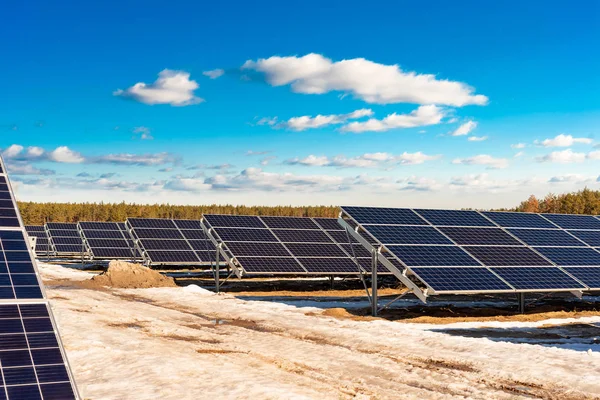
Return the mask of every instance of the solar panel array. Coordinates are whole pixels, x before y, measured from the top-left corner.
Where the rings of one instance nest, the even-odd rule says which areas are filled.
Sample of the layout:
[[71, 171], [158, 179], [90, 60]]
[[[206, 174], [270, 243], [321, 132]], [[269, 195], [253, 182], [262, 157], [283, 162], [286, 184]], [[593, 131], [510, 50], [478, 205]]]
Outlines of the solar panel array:
[[0, 157], [0, 194], [3, 210], [12, 210], [12, 212], [4, 211], [0, 221], [0, 399], [77, 399], [76, 391], [41, 282], [37, 272], [24, 228], [19, 217], [10, 186], [5, 175], [3, 162]]
[[375, 242], [391, 254], [406, 268], [436, 293], [451, 292], [560, 291], [600, 289], [600, 219], [593, 216], [554, 214], [537, 214], [506, 212], [480, 212], [476, 211], [408, 209], [360, 207], [343, 207], [343, 214], [353, 222], [359, 224]]
[[48, 254], [50, 251], [48, 236], [44, 226], [30, 225], [25, 226], [26, 231], [29, 237], [36, 237], [36, 244], [35, 251], [38, 256]]
[[81, 256], [84, 251], [83, 242], [76, 223], [60, 223], [50, 222], [45, 225], [52, 253], [57, 257], [64, 257]]
[[134, 247], [133, 242], [123, 223], [109, 222], [78, 222], [78, 228], [88, 255], [92, 260], [105, 259], [121, 259], [132, 260], [139, 258], [139, 254]]
[[[365, 272], [371, 270], [371, 255], [355, 240], [348, 236], [336, 219], [320, 218], [262, 216], [204, 215], [203, 224], [216, 243], [220, 244], [230, 260], [247, 275], [257, 274], [318, 275], [359, 275], [359, 264]], [[385, 273], [390, 273], [379, 264], [378, 269]]]
[[207, 240], [199, 220], [162, 219], [129, 218], [125, 224], [128, 230], [145, 262], [150, 265], [203, 265], [210, 264], [215, 256], [215, 248], [211, 241]]

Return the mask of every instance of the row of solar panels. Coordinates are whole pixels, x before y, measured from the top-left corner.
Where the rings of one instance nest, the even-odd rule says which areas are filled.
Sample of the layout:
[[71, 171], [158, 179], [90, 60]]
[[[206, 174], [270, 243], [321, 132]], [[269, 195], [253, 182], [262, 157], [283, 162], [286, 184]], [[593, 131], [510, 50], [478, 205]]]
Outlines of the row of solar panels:
[[23, 399], [64, 400], [79, 398], [47, 299], [36, 266], [14, 198], [13, 192], [5, 172], [3, 161], [0, 156], [0, 395], [0, 399], [16, 400]]
[[385, 256], [396, 259], [402, 267], [388, 267], [396, 275], [414, 275], [433, 293], [535, 291], [579, 291], [600, 289], [600, 218], [587, 215], [537, 214], [519, 213], [353, 207], [342, 207], [342, 217], [378, 245]]

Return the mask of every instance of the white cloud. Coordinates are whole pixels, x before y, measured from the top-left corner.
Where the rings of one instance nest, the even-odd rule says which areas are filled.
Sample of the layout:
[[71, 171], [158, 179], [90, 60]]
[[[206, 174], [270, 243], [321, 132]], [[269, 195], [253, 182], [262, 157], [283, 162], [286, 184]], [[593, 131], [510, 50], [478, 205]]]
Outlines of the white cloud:
[[435, 104], [461, 107], [469, 104], [484, 105], [489, 101], [486, 96], [473, 94], [474, 88], [460, 82], [437, 79], [435, 75], [402, 71], [398, 65], [384, 65], [361, 58], [351, 59], [335, 62], [318, 54], [313, 53], [300, 57], [281, 57], [275, 56], [265, 59], [249, 60], [241, 67], [264, 73], [268, 82], [273, 86], [291, 85], [293, 92], [312, 94], [320, 94], [336, 91], [350, 94], [369, 103], [387, 104], [396, 103]]
[[345, 132], [360, 133], [367, 132], [378, 132], [387, 131], [392, 129], [405, 128], [411, 128], [415, 127], [439, 124], [445, 114], [443, 109], [434, 105], [425, 105], [420, 107], [408, 114], [400, 114], [393, 113], [381, 120], [372, 118], [363, 122], [352, 122], [342, 127], [340, 131]]
[[265, 125], [269, 126], [273, 126], [277, 124], [278, 122], [278, 118], [276, 117], [265, 117], [258, 119], [258, 121], [254, 124], [260, 126], [265, 126]]
[[518, 152], [515, 154], [514, 154], [513, 158], [519, 158], [525, 155], [525, 152], [524, 151], [520, 151]]
[[155, 166], [170, 163], [176, 163], [179, 161], [178, 157], [166, 152], [150, 154], [141, 154], [141, 155], [125, 153], [111, 154], [95, 157], [88, 159], [89, 163], [105, 164], [124, 165], [149, 166]]
[[320, 128], [326, 126], [336, 124], [341, 124], [349, 120], [362, 118], [373, 115], [373, 111], [369, 109], [359, 109], [347, 114], [318, 115], [314, 117], [310, 116], [303, 116], [290, 118], [290, 119], [282, 124], [284, 126], [297, 131], [302, 131], [308, 129]]
[[133, 132], [134, 134], [139, 135], [140, 139], [145, 140], [150, 140], [154, 139], [149, 128], [144, 126], [134, 127]]
[[149, 105], [160, 104], [169, 104], [173, 106], [186, 106], [200, 103], [204, 100], [198, 97], [193, 93], [199, 88], [198, 82], [190, 79], [190, 74], [184, 71], [178, 71], [166, 69], [159, 73], [158, 79], [153, 84], [148, 84], [140, 82], [127, 89], [123, 90], [120, 89], [112, 93], [116, 96], [128, 97]]
[[479, 142], [484, 141], [488, 139], [488, 136], [471, 136], [467, 139], [468, 141]]
[[575, 144], [589, 144], [593, 143], [593, 140], [589, 138], [575, 138], [571, 135], [560, 134], [555, 137], [551, 139], [546, 139], [542, 141], [535, 141], [535, 143], [544, 147], [569, 147]]
[[471, 132], [477, 127], [478, 123], [474, 121], [467, 121], [459, 126], [457, 129], [450, 133], [451, 136], [462, 136], [467, 135]]
[[262, 166], [266, 166], [273, 160], [277, 158], [277, 156], [269, 156], [262, 158], [260, 161], [260, 165]]
[[508, 167], [509, 163], [507, 159], [503, 158], [495, 158], [490, 155], [483, 154], [467, 158], [457, 158], [452, 161], [453, 164], [472, 165], [484, 165], [488, 167], [488, 169], [500, 169]]
[[24, 148], [23, 146], [15, 144], [14, 144], [6, 148], [2, 153], [2, 157], [8, 159], [15, 158], [20, 155]]
[[222, 69], [216, 69], [212, 70], [204, 71], [203, 74], [211, 79], [216, 79], [224, 75], [225, 71]]
[[583, 175], [579, 174], [566, 174], [564, 175], [556, 176], [552, 177], [547, 181], [550, 183], [573, 183], [577, 184], [592, 183], [596, 180], [594, 177], [587, 177]]
[[425, 162], [440, 159], [442, 155], [428, 155], [421, 152], [410, 153], [406, 152], [399, 155], [395, 155], [388, 153], [381, 152], [379, 153], [368, 153], [355, 157], [346, 157], [342, 155], [331, 157], [310, 155], [304, 158], [296, 158], [285, 160], [283, 164], [292, 165], [299, 165], [317, 167], [361, 168], [388, 167], [395, 165], [410, 165], [421, 164]]
[[56, 172], [54, 170], [46, 169], [41, 169], [33, 166], [33, 165], [25, 163], [13, 163], [7, 166], [8, 172], [12, 175], [33, 175], [44, 176], [55, 175]]
[[538, 162], [547, 162], [563, 164], [574, 163], [579, 163], [584, 162], [586, 158], [586, 154], [582, 152], [575, 152], [571, 149], [567, 149], [565, 150], [552, 152], [544, 156], [537, 158]]
[[512, 144], [511, 147], [513, 149], [522, 149], [526, 147], [526, 144], [524, 143], [519, 143], [515, 144]]
[[588, 153], [586, 157], [591, 160], [599, 160], [600, 158], [600, 151], [596, 150], [598, 151], [592, 151]]
[[66, 146], [60, 146], [48, 154], [48, 158], [53, 161], [60, 163], [82, 163], [86, 160], [81, 154], [70, 149]]

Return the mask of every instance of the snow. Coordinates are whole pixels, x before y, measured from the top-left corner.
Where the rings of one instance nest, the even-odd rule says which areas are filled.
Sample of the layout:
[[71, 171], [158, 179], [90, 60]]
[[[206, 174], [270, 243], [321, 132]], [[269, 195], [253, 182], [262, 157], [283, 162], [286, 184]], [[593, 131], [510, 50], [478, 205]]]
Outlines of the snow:
[[[560, 325], [575, 323], [598, 324], [600, 317], [522, 323], [507, 322], [458, 323], [443, 326], [395, 322], [383, 320], [359, 321], [321, 316], [322, 309], [317, 307], [299, 307], [278, 302], [249, 301], [226, 294], [217, 295], [194, 285], [183, 288], [124, 289], [91, 290], [61, 284], [46, 287], [79, 389], [86, 399], [188, 399], [211, 398], [260, 399], [367, 399], [373, 398], [424, 399], [471, 398], [478, 399], [559, 398], [572, 395], [600, 393], [600, 352], [504, 341], [483, 337], [467, 337], [443, 332], [452, 329], [537, 329], [549, 324]], [[91, 275], [61, 267], [39, 264], [45, 280], [82, 280]]]

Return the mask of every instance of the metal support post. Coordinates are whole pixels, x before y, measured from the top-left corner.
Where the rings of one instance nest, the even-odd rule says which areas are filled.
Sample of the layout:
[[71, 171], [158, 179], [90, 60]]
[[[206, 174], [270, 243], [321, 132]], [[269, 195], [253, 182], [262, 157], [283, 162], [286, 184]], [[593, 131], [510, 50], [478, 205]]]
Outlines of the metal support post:
[[378, 310], [378, 295], [377, 291], [378, 281], [377, 269], [378, 263], [378, 259], [377, 250], [373, 249], [372, 253], [371, 268], [371, 280], [372, 286], [371, 290], [372, 312], [372, 316], [377, 316]]
[[519, 293], [517, 294], [518, 302], [518, 307], [520, 315], [525, 313], [525, 293]]
[[218, 247], [216, 251], [215, 270], [215, 281], [216, 293], [220, 293], [220, 252]]

